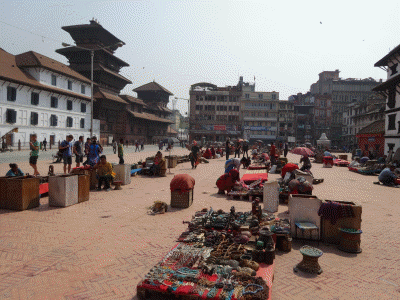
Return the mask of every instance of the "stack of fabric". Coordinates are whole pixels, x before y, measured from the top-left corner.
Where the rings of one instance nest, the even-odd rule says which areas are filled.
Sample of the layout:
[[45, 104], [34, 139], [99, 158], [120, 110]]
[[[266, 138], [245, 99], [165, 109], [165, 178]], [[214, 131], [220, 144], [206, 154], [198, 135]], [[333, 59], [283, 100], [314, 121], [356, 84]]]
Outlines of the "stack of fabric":
[[351, 218], [355, 217], [355, 215], [352, 206], [349, 204], [345, 204], [332, 201], [333, 202], [326, 202], [322, 204], [321, 205], [318, 212], [318, 215], [323, 217], [325, 219], [330, 220], [331, 224], [336, 224], [338, 219], [343, 218]]

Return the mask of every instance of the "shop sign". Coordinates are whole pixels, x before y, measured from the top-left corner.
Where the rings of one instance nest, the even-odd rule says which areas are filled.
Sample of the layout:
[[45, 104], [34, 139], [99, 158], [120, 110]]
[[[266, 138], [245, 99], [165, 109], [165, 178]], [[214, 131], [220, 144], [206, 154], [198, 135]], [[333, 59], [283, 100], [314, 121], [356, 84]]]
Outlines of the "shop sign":
[[226, 126], [224, 125], [214, 125], [214, 130], [221, 131], [225, 131], [226, 130]]
[[369, 137], [368, 140], [368, 142], [374, 142], [375, 141], [375, 137]]

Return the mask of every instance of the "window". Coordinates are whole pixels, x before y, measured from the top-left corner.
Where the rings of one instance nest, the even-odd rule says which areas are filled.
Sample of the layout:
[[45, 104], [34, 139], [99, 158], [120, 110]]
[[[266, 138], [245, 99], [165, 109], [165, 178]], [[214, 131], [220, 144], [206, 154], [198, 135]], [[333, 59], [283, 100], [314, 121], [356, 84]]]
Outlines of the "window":
[[81, 93], [84, 94], [85, 94], [85, 86], [83, 85], [81, 85]]
[[389, 88], [388, 99], [387, 107], [391, 109], [395, 107], [395, 103], [396, 99], [395, 101], [396, 93], [396, 89], [395, 87], [390, 89]]
[[51, 115], [50, 118], [50, 126], [57, 126], [58, 122], [58, 117], [55, 115]]
[[66, 127], [73, 127], [73, 118], [71, 117], [67, 117], [66, 122]]
[[51, 84], [54, 86], [58, 85], [57, 84], [57, 79], [56, 75], [51, 75]]
[[258, 95], [259, 99], [263, 99], [263, 94], [260, 94]]
[[392, 71], [391, 72], [390, 76], [392, 76], [397, 73], [397, 71], [398, 63], [394, 63], [396, 64], [392, 64], [394, 65], [388, 68]]
[[73, 105], [72, 100], [67, 100], [67, 110], [72, 110], [73, 109]]
[[249, 94], [245, 94], [245, 98], [248, 99], [250, 98], [250, 95]]
[[276, 94], [272, 94], [272, 100], [276, 100]]
[[32, 112], [31, 113], [31, 125], [38, 125], [38, 113]]
[[70, 80], [68, 80], [68, 89], [71, 90], [72, 90], [72, 81]]
[[239, 106], [235, 106], [234, 109], [235, 111], [239, 111]]
[[11, 109], [7, 109], [6, 112], [6, 122], [9, 123], [13, 124], [16, 123], [16, 118], [17, 112], [15, 110]]
[[85, 103], [81, 103], [81, 112], [84, 113], [86, 112], [86, 104]]
[[56, 97], [51, 97], [51, 107], [54, 108], [58, 108], [58, 98]]
[[388, 115], [388, 130], [394, 130], [397, 128], [395, 127], [396, 121], [396, 114], [390, 114], [392, 115]]
[[32, 92], [31, 95], [31, 104], [34, 105], [38, 105], [39, 103], [39, 94], [37, 93]]
[[81, 118], [80, 123], [80, 128], [85, 128], [85, 119], [83, 118]]
[[7, 101], [16, 101], [16, 97], [17, 91], [15, 87], [12, 87], [8, 86], [7, 89]]
[[229, 106], [229, 111], [232, 111], [232, 106]]

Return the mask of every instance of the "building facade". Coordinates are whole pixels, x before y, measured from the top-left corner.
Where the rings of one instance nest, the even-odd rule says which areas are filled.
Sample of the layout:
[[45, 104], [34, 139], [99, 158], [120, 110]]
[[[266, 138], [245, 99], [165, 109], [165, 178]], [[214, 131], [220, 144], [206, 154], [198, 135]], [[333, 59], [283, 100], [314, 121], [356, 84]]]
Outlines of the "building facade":
[[400, 45], [398, 45], [384, 57], [375, 64], [376, 67], [383, 68], [387, 73], [387, 80], [374, 88], [374, 90], [383, 94], [387, 100], [385, 111], [385, 154], [389, 156], [397, 150], [400, 146], [400, 96], [399, 92], [400, 78], [400, 68], [399, 64], [400, 54]]
[[315, 83], [311, 85], [310, 90], [311, 94], [316, 95], [318, 94], [323, 95], [327, 94], [331, 96], [332, 102], [332, 119], [329, 131], [325, 132], [331, 141], [333, 146], [341, 147], [344, 146], [344, 142], [342, 138], [343, 128], [342, 130], [343, 122], [343, 113], [346, 109], [346, 106], [351, 103], [355, 99], [358, 101], [366, 101], [368, 97], [372, 94], [372, 89], [380, 83], [372, 78], [360, 79], [351, 78], [343, 79], [339, 77], [340, 70], [336, 70], [334, 71], [324, 71], [319, 74], [319, 80]]
[[228, 137], [235, 138], [240, 138], [242, 133], [240, 117], [240, 100], [242, 87], [240, 83], [236, 86], [218, 87], [212, 84], [203, 82], [192, 85], [189, 92], [190, 97], [189, 108], [189, 134], [190, 140], [200, 140], [204, 137], [208, 141], [217, 141], [224, 142]]
[[324, 133], [329, 133], [332, 123], [332, 98], [330, 94], [315, 94], [314, 97], [314, 101], [315, 129], [314, 135], [315, 141]]
[[240, 100], [241, 104], [241, 111], [242, 127], [244, 132], [243, 137], [252, 143], [257, 140], [261, 140], [267, 143], [273, 142], [277, 139], [278, 133], [278, 124], [279, 92], [261, 92], [255, 91], [255, 85], [242, 85], [242, 96]]
[[[90, 80], [63, 64], [38, 53], [31, 51], [17, 55], [13, 55], [0, 48], [0, 137], [18, 127], [18, 132], [7, 135], [2, 142], [15, 147], [20, 142], [22, 147], [28, 147], [31, 135], [36, 134], [39, 142], [46, 139], [49, 145], [53, 145], [65, 139], [66, 135], [72, 134], [76, 140], [81, 135], [86, 138], [90, 136], [91, 100]], [[99, 137], [99, 121], [94, 119], [93, 133]]]
[[343, 132], [342, 136], [344, 144], [347, 148], [351, 148], [355, 147], [358, 143], [356, 136], [361, 129], [367, 126], [376, 121], [380, 120], [384, 120], [385, 98], [381, 95], [377, 93], [371, 94], [366, 101], [354, 101], [346, 106], [346, 110], [343, 114]]
[[384, 119], [375, 121], [366, 126], [359, 131], [356, 136], [358, 141], [358, 149], [361, 149], [363, 156], [369, 156], [371, 152], [375, 158], [379, 157], [383, 157], [384, 153], [385, 143], [385, 137], [384, 139], [385, 131], [385, 120]]
[[307, 94], [298, 93], [297, 95], [290, 96], [289, 100], [293, 102], [294, 107], [295, 125], [294, 130], [295, 134], [296, 144], [314, 143], [319, 137], [315, 135], [315, 122], [314, 107], [315, 99], [309, 91]]
[[294, 108], [294, 104], [292, 101], [284, 100], [280, 100], [278, 103], [278, 135], [277, 140], [287, 142], [292, 141], [295, 136], [295, 131], [294, 129], [295, 125]]

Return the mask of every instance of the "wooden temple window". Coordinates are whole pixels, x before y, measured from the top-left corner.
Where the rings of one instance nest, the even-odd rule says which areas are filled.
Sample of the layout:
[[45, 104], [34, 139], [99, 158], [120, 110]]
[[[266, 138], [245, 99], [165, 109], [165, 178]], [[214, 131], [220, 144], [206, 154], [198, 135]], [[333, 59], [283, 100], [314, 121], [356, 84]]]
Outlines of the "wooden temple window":
[[388, 130], [395, 130], [396, 128], [396, 114], [390, 114], [392, 115], [388, 115]]
[[391, 109], [395, 107], [396, 97], [396, 87], [394, 87], [390, 89], [388, 93], [388, 101], [387, 106]]

